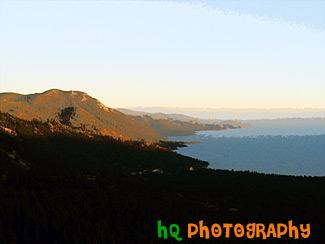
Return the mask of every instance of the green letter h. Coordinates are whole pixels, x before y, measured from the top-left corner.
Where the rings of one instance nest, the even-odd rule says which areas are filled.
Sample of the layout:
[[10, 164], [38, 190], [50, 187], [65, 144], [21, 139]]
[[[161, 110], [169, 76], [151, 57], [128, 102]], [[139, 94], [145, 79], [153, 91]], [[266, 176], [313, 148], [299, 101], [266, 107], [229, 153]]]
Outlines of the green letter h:
[[166, 239], [168, 238], [168, 232], [166, 227], [161, 225], [161, 220], [159, 220], [158, 222], [157, 220], [158, 233], [158, 237], [161, 238], [162, 238], [162, 231], [164, 236], [163, 238]]

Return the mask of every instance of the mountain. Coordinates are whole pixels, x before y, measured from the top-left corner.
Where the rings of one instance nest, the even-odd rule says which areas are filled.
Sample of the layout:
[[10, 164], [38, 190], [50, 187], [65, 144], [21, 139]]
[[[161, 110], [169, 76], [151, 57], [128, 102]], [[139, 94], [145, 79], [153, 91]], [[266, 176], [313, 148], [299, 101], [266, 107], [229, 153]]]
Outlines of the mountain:
[[216, 109], [212, 108], [179, 108], [157, 107], [135, 107], [130, 109], [147, 113], [181, 114], [192, 117], [199, 118], [202, 120], [242, 120], [245, 124], [245, 120], [267, 119], [288, 118], [301, 118], [320, 117], [325, 118], [325, 108], [259, 108], [246, 108], [248, 109], [240, 108], [220, 108]]
[[146, 115], [142, 115], [144, 116], [130, 116], [132, 117], [136, 120], [145, 124], [149, 126], [161, 134], [167, 137], [170, 136], [184, 136], [191, 135], [195, 133], [195, 131], [214, 130], [219, 130], [231, 128], [234, 128], [230, 126], [226, 126], [218, 124], [206, 124], [195, 122], [195, 123], [191, 121], [184, 121], [168, 119], [155, 119], [150, 116]]
[[[170, 170], [190, 169], [190, 167], [198, 168], [205, 167], [209, 164], [202, 161], [184, 157], [178, 154], [165, 149], [154, 144], [149, 144], [144, 141], [125, 141], [117, 140], [111, 137], [98, 134], [86, 134], [55, 121], [43, 122], [36, 119], [30, 120], [24, 120], [0, 111], [0, 152], [6, 153], [9, 158], [15, 156], [25, 162], [32, 162], [37, 161], [42, 151], [60, 152], [59, 155], [51, 157], [58, 157], [61, 161], [63, 156], [66, 161], [79, 161], [82, 165], [86, 162], [92, 166], [100, 166], [115, 172], [130, 173], [130, 171], [139, 169], [149, 171], [159, 168], [166, 172]], [[173, 164], [175, 160], [179, 161], [177, 165]], [[160, 154], [166, 155], [159, 159]], [[33, 148], [28, 154], [28, 148]], [[155, 153], [157, 158], [153, 160]], [[24, 157], [29, 154], [31, 157]], [[172, 158], [167, 160], [170, 156]], [[0, 168], [1, 170], [1, 159]]]
[[202, 123], [202, 120], [194, 117], [189, 116], [182, 114], [178, 114], [174, 113], [170, 114], [162, 113], [151, 113], [142, 111], [138, 111], [129, 109], [121, 108], [117, 108], [117, 110], [125, 114], [135, 116], [142, 116], [147, 115], [153, 118], [154, 119], [158, 119], [171, 120], [169, 119], [182, 121], [189, 122], [195, 122]]
[[184, 136], [194, 134], [195, 131], [214, 130], [228, 129], [239, 128], [246, 128], [252, 125], [236, 120], [229, 120], [207, 119], [202, 119], [180, 114], [152, 113], [141, 111], [129, 110], [131, 109], [118, 108], [117, 110], [130, 116], [137, 120], [146, 124], [161, 134], [165, 136]]
[[124, 140], [145, 140], [149, 142], [163, 140], [166, 138], [150, 127], [114, 109], [109, 108], [96, 99], [83, 92], [75, 91], [65, 91], [53, 89], [46, 92], [26, 95], [11, 93], [0, 93], [0, 111], [9, 113], [19, 118], [29, 120], [37, 119], [43, 121], [48, 121], [53, 120], [77, 130], [105, 135]]

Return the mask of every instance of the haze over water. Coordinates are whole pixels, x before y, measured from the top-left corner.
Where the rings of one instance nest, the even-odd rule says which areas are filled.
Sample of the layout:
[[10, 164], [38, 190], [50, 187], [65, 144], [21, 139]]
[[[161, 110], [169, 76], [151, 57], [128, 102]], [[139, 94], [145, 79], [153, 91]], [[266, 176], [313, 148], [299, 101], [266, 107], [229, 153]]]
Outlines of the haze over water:
[[203, 131], [197, 132], [193, 135], [184, 137], [170, 137], [169, 140], [192, 141], [200, 141], [200, 144], [187, 145], [189, 147], [177, 149], [177, 153], [207, 161], [210, 163], [210, 168], [219, 169], [255, 171], [265, 173], [291, 175], [325, 176], [325, 128], [324, 119], [318, 119], [316, 120], [310, 120], [306, 123], [293, 122], [282, 120], [272, 120], [267, 122], [256, 121], [253, 127], [238, 129], [215, 131]]

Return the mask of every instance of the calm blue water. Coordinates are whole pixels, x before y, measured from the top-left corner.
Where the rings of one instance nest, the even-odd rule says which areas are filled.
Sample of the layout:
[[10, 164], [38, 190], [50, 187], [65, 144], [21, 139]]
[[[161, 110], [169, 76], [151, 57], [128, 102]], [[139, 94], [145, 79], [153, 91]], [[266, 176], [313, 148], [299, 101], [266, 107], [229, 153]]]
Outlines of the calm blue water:
[[192, 136], [172, 137], [168, 138], [169, 140], [188, 141], [200, 141], [200, 144], [194, 144], [187, 147], [178, 149], [177, 152], [184, 155], [210, 162], [210, 167], [215, 169], [244, 170], [255, 171], [265, 173], [270, 173], [291, 175], [325, 176], [325, 131], [324, 122], [319, 123], [304, 125], [272, 124], [258, 123], [249, 128], [218, 131], [201, 131]]

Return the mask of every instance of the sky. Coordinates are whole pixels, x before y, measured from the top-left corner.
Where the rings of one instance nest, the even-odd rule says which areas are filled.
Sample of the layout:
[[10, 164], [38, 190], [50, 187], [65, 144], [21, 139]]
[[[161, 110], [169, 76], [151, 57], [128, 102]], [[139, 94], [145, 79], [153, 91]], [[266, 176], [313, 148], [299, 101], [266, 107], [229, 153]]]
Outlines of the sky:
[[85, 92], [101, 101], [108, 107], [148, 107], [245, 108], [325, 108], [325, 1], [304, 1], [300, 0], [290, 1], [265, 0], [255, 1], [176, 1], [81, 1], [71, 0], [51, 1], [47, 0], [27, 1], [0, 0], [0, 92], [13, 92], [27, 94], [45, 91], [54, 88], [65, 90], [77, 90]]

